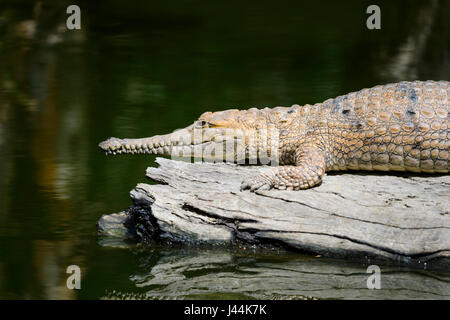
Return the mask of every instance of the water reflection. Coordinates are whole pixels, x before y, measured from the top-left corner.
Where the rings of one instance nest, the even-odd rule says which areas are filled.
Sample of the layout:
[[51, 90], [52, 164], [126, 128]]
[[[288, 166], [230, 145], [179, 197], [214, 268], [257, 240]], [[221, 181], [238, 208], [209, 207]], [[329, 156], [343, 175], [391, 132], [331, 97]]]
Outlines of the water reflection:
[[[96, 298], [104, 296], [104, 288], [127, 292], [137, 287], [127, 279], [131, 275], [148, 297], [176, 296], [174, 279], [181, 279], [178, 297], [202, 294], [198, 280], [208, 281], [208, 265], [227, 268], [221, 279], [215, 284], [210, 282], [205, 292], [210, 297], [222, 297], [230, 291], [253, 297], [263, 296], [263, 288], [250, 284], [250, 274], [257, 274], [268, 281], [263, 284], [272, 297], [326, 296], [314, 291], [302, 268], [322, 268], [321, 262], [306, 262], [300, 258], [282, 262], [266, 261], [264, 257], [252, 257], [249, 262], [235, 254], [205, 251], [185, 255], [168, 251], [152, 254], [155, 263], [139, 274], [133, 251], [104, 248], [97, 243], [95, 224], [101, 214], [119, 211], [131, 204], [127, 192], [144, 179], [145, 168], [153, 163], [154, 157], [130, 156], [108, 159], [98, 152], [96, 144], [109, 136], [150, 136], [185, 126], [206, 110], [213, 111], [230, 107], [242, 108], [311, 103], [372, 85], [403, 79], [450, 79], [450, 28], [448, 23], [450, 1], [398, 3], [382, 0], [383, 24], [379, 32], [367, 32], [364, 22], [365, 5], [360, 1], [275, 4], [271, 1], [259, 1], [258, 8], [235, 1], [217, 4], [205, 1], [194, 7], [187, 3], [176, 5], [147, 3], [126, 5], [119, 1], [82, 2], [83, 26], [82, 31], [70, 32], [64, 28], [68, 1], [7, 0], [0, 3], [0, 298]], [[81, 293], [65, 290], [66, 266], [79, 264], [85, 278]], [[325, 268], [346, 274], [351, 270], [362, 274], [361, 268], [330, 264]], [[448, 295], [441, 282], [433, 282], [429, 295]], [[431, 282], [428, 274], [414, 273], [415, 287]], [[197, 269], [206, 271], [205, 278], [183, 275], [180, 263], [191, 273]], [[325, 289], [338, 297], [351, 297], [355, 291]], [[301, 288], [291, 278], [295, 276], [305, 279]], [[168, 283], [158, 282], [166, 272]], [[281, 287], [276, 283], [277, 273], [283, 283]], [[111, 266], [117, 266], [114, 273], [109, 273]]]
[[411, 33], [402, 42], [399, 46], [395, 55], [389, 57], [385, 70], [380, 70], [380, 72], [384, 77], [388, 76], [398, 81], [402, 81], [406, 79], [417, 79], [419, 76], [420, 63], [425, 51], [427, 47], [427, 43], [432, 35], [432, 28], [440, 20], [436, 18], [439, 7], [437, 0], [430, 1], [419, 11], [417, 16], [411, 24]]
[[229, 252], [222, 250], [180, 250], [171, 250], [155, 251], [151, 254], [141, 254], [139, 271], [129, 277], [136, 287], [133, 291], [111, 290], [107, 291], [103, 299], [206, 299], [217, 298], [240, 299], [440, 299], [450, 299], [450, 276], [436, 273], [415, 271], [393, 266], [381, 266], [382, 281], [380, 290], [367, 288], [367, 280], [370, 274], [367, 273], [367, 265], [288, 254], [255, 254], [242, 252]]

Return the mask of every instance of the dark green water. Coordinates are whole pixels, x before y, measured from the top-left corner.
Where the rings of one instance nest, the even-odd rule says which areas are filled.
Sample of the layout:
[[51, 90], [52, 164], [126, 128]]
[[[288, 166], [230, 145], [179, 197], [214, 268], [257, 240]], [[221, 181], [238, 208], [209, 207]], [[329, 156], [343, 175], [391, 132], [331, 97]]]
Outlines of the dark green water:
[[[96, 222], [102, 214], [117, 212], [131, 205], [128, 193], [138, 182], [144, 182], [145, 167], [153, 164], [154, 156], [106, 157], [97, 150], [97, 143], [107, 137], [142, 137], [169, 132], [189, 124], [202, 113], [232, 107], [243, 108], [312, 103], [370, 86], [394, 81], [418, 79], [450, 80], [450, 1], [379, 1], [382, 11], [382, 30], [370, 31], [365, 26], [368, 1], [311, 1], [276, 4], [272, 1], [242, 2], [181, 1], [174, 3], [143, 1], [130, 4], [120, 1], [79, 2], [82, 12], [82, 31], [65, 30], [66, 6], [72, 2], [58, 1], [17, 1], [8, 0], [0, 2], [0, 299], [94, 299], [106, 297], [165, 298], [431, 298], [450, 298], [450, 278], [449, 273], [382, 265], [382, 290], [368, 290], [366, 268], [369, 263], [359, 264], [288, 253], [257, 253], [250, 250], [143, 248], [115, 248], [102, 245], [97, 237]], [[66, 268], [74, 264], [80, 266], [82, 274], [81, 290], [68, 290]]]

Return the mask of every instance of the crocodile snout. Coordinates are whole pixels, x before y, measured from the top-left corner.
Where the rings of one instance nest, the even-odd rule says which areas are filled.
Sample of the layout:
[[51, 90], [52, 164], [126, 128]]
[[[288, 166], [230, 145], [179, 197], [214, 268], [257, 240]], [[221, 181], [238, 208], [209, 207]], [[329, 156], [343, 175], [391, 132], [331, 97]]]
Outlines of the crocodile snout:
[[98, 145], [100, 149], [107, 153], [117, 151], [121, 148], [122, 144], [122, 143], [121, 139], [116, 138], [112, 137], [102, 142]]

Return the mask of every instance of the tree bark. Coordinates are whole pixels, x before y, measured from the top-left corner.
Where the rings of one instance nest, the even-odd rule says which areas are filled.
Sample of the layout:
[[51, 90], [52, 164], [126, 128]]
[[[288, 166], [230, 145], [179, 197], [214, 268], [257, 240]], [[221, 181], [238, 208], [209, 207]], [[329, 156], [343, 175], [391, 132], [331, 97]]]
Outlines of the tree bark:
[[[433, 260], [450, 267], [450, 175], [417, 175], [352, 172], [326, 175], [321, 185], [312, 189], [299, 191], [283, 191], [273, 190], [254, 193], [240, 190], [240, 183], [245, 178], [267, 168], [256, 166], [242, 166], [230, 164], [192, 163], [156, 158], [159, 168], [149, 167], [146, 176], [159, 184], [139, 184], [130, 193], [135, 206], [147, 214], [152, 236], [160, 240], [194, 243], [230, 243], [237, 241], [255, 244], [274, 244], [297, 250], [334, 257], [378, 257], [408, 262]], [[106, 233], [112, 217], [104, 216], [100, 221], [100, 225]], [[123, 223], [119, 218], [117, 224]]]

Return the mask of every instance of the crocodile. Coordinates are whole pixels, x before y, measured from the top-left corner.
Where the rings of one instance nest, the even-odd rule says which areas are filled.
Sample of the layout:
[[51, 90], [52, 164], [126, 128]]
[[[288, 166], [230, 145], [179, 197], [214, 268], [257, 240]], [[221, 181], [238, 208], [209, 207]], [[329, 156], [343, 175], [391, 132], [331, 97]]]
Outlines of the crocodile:
[[192, 157], [200, 154], [204, 160], [224, 161], [241, 163], [257, 160], [260, 164], [270, 158], [270, 164], [276, 163], [274, 167], [265, 167], [260, 174], [243, 179], [240, 190], [250, 189], [250, 191], [275, 189], [286, 190], [295, 190], [311, 188], [321, 183], [325, 172], [348, 170], [402, 171], [447, 174], [450, 169], [449, 147], [450, 143], [450, 82], [430, 80], [394, 83], [376, 86], [329, 99], [321, 103], [259, 109], [239, 110], [235, 109], [204, 113], [192, 125], [169, 134], [137, 139], [110, 138], [98, 145], [107, 154], [119, 154], [138, 153]]

